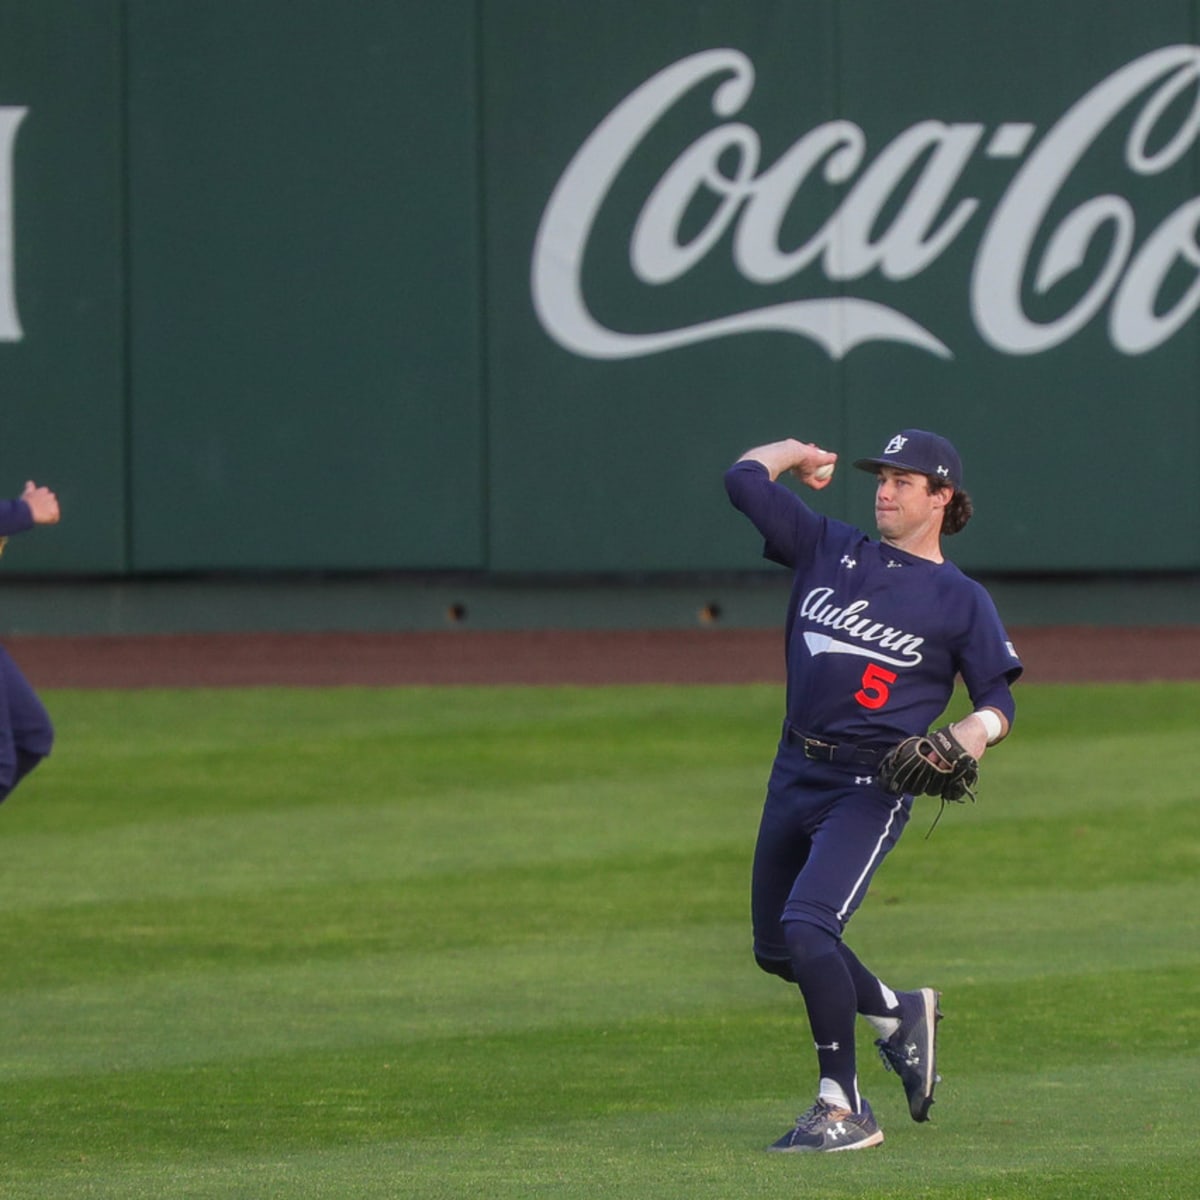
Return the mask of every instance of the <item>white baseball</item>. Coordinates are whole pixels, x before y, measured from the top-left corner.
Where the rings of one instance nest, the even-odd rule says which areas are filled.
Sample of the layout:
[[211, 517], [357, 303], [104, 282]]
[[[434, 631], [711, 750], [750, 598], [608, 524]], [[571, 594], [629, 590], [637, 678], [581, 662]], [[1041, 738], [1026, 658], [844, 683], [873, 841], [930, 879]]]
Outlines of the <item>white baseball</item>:
[[829, 463], [818, 467], [814, 472], [815, 477], [820, 480], [828, 480], [834, 474], [835, 464]]

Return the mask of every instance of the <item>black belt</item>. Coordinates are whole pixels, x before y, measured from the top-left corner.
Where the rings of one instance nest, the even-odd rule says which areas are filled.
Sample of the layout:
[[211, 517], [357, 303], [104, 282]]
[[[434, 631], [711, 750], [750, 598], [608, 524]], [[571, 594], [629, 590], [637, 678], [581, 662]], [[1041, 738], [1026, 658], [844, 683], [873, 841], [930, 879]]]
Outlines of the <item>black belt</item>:
[[848, 742], [836, 743], [815, 737], [797, 729], [789, 723], [784, 724], [784, 739], [789, 744], [800, 744], [807, 759], [850, 765], [877, 767], [886, 750], [883, 746], [871, 746]]

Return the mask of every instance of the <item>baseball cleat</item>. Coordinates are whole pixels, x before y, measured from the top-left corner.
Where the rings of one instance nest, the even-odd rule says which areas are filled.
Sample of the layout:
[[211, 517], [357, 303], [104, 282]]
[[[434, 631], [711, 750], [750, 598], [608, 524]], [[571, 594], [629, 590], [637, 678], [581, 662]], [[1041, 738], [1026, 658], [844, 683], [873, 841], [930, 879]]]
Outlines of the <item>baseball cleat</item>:
[[881, 1144], [884, 1139], [868, 1103], [863, 1099], [861, 1112], [855, 1113], [818, 1099], [815, 1105], [797, 1119], [795, 1127], [769, 1147], [768, 1151], [787, 1152], [830, 1152], [861, 1149]]
[[940, 994], [930, 987], [913, 992], [897, 993], [901, 1003], [901, 1024], [890, 1038], [876, 1040], [884, 1066], [898, 1074], [906, 1092], [912, 1120], [920, 1122], [928, 1120], [935, 1084], [941, 1080], [936, 1071], [936, 1030], [942, 1015], [938, 1008]]

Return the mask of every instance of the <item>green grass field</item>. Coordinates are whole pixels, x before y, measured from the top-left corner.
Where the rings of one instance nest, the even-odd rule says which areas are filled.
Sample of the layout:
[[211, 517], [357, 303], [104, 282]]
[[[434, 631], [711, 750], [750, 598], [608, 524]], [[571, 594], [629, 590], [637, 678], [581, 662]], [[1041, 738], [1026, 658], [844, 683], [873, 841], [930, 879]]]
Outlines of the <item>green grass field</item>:
[[432, 1197], [925, 1198], [1177, 1198], [1196, 1195], [1200, 1057], [1200, 789], [1196, 730], [1200, 685], [1024, 686], [1016, 735], [986, 762], [979, 804], [950, 810], [925, 841], [937, 803], [925, 801], [850, 929], [858, 953], [895, 986], [942, 989], [941, 1085], [931, 1125], [912, 1124], [896, 1077], [883, 1073], [863, 1027], [861, 1081], [888, 1139], [879, 1150], [811, 1158], [761, 1152], [813, 1098], [813, 1054], [797, 996], [753, 967], [748, 941], [747, 868], [782, 698], [777, 687], [48, 693], [61, 738], [54, 758], [0, 810], [0, 1079], [0, 1198], [53, 1197]]

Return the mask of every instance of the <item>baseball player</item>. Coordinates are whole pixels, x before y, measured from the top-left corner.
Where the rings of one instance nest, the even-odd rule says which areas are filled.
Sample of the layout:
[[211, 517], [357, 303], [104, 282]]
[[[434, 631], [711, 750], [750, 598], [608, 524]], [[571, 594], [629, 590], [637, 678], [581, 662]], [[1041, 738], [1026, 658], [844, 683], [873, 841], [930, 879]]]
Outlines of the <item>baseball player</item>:
[[[973, 793], [979, 758], [1008, 733], [1015, 714], [1010, 686], [1023, 670], [987, 592], [942, 557], [941, 538], [960, 531], [972, 513], [958, 453], [945, 437], [909, 428], [892, 437], [879, 455], [853, 464], [876, 475], [875, 517], [880, 539], [812, 511], [779, 477], [790, 473], [815, 491], [827, 486], [838, 455], [790, 438], [748, 451], [725, 474], [728, 496], [765, 538], [764, 556], [794, 572], [786, 623], [786, 717], [770, 777], [754, 858], [752, 886], [754, 953], [762, 969], [800, 987], [820, 1067], [817, 1100], [770, 1149], [778, 1151], [839, 1151], [878, 1145], [884, 1135], [858, 1087], [854, 1019], [861, 1013], [874, 1027], [885, 1066], [899, 1073], [914, 1121], [927, 1121], [936, 1082], [936, 1034], [939, 994], [930, 987], [898, 992], [869, 972], [842, 939], [880, 863], [895, 845], [908, 821], [915, 793], [957, 800]], [[949, 703], [957, 675], [963, 677], [974, 711], [942, 729], [929, 729]]]
[[[30, 771], [50, 753], [54, 736], [52, 723], [43, 705], [16, 664], [4, 649], [0, 647], [0, 801], [4, 800]], [[19, 498], [0, 501], [0, 553], [10, 535], [22, 533], [37, 525], [49, 525], [59, 522], [60, 514], [57, 496], [49, 489], [29, 481]]]

